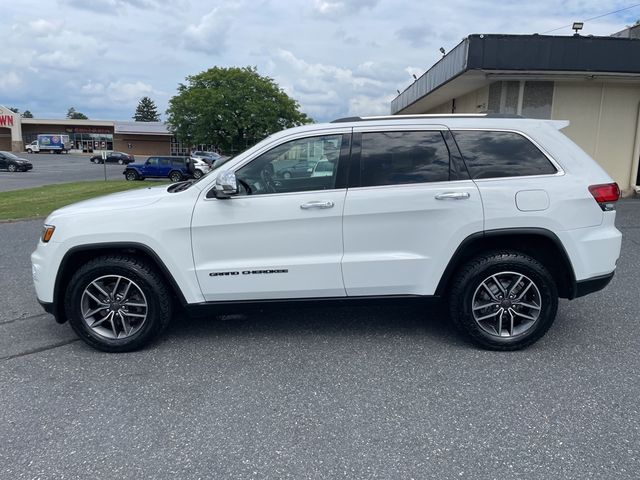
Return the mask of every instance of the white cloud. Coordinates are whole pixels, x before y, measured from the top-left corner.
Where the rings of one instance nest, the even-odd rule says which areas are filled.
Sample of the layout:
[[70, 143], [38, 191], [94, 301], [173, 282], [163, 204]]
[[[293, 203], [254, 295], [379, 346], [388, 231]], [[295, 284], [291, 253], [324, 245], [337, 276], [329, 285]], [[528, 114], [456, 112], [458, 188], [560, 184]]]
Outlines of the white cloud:
[[54, 50], [56, 51], [42, 53], [36, 57], [35, 68], [44, 67], [61, 70], [66, 70], [79, 67], [80, 63], [78, 60], [68, 53], [60, 50]]
[[[149, 95], [162, 111], [184, 78], [215, 66], [256, 66], [259, 73], [273, 77], [313, 118], [320, 121], [353, 114], [389, 113], [389, 97], [413, 83], [412, 74], [420, 75], [440, 59], [439, 46], [449, 51], [470, 33], [538, 33], [603, 13], [602, 3], [579, 0], [563, 0], [559, 9], [557, 0], [539, 0], [535, 2], [500, 2], [496, 0], [450, 0], [446, 2], [419, 2], [408, 0], [306, 0], [298, 2], [280, 0], [69, 0], [24, 0], [1, 3], [0, 31], [3, 41], [0, 62], [1, 102], [32, 111], [37, 116], [55, 118], [65, 113], [70, 104], [92, 118], [130, 118], [139, 96]], [[640, 17], [640, 7], [585, 23], [583, 35], [609, 35]], [[624, 7], [622, 0], [611, 0], [611, 10]], [[569, 27], [554, 33], [571, 35]]]
[[395, 95], [386, 95], [375, 97], [370, 97], [360, 95], [349, 99], [348, 116], [363, 116], [386, 115], [390, 115], [390, 103], [394, 96]]
[[237, 2], [229, 2], [222, 6], [215, 7], [201, 18], [199, 23], [188, 25], [184, 34], [185, 38], [184, 43], [185, 48], [200, 51], [206, 53], [216, 53], [221, 51], [225, 45], [230, 29], [232, 21], [232, 17], [231, 12], [241, 5]]
[[37, 36], [46, 36], [54, 33], [59, 32], [62, 27], [62, 22], [56, 21], [55, 22], [40, 18], [32, 21], [28, 21], [28, 26], [31, 32]]
[[330, 15], [345, 12], [353, 13], [365, 8], [373, 8], [378, 2], [378, 0], [313, 0], [313, 9], [318, 13], [322, 15]]
[[144, 96], [149, 96], [159, 93], [149, 84], [140, 81], [132, 82], [115, 81], [107, 83], [89, 81], [80, 87], [80, 93], [85, 97], [87, 102], [94, 106], [98, 106], [107, 105], [115, 103], [125, 105], [134, 105]]
[[13, 71], [9, 71], [5, 73], [0, 73], [0, 91], [4, 92], [9, 93], [14, 89], [18, 88], [22, 85], [22, 81], [19, 75]]

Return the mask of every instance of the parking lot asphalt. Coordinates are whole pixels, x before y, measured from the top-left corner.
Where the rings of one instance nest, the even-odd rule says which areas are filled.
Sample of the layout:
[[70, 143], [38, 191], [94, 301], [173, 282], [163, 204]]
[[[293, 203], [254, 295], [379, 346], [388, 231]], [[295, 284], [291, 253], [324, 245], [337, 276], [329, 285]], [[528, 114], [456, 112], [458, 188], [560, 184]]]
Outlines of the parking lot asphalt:
[[506, 353], [481, 351], [459, 340], [438, 306], [281, 307], [204, 319], [176, 318], [162, 339], [143, 351], [126, 354], [104, 354], [77, 341], [67, 325], [58, 325], [38, 307], [31, 285], [28, 259], [40, 230], [40, 222], [0, 223], [0, 478], [217, 478], [221, 479], [330, 478], [636, 479], [640, 470], [640, 317], [640, 200], [630, 200], [619, 203], [617, 225], [624, 234], [622, 255], [615, 278], [606, 290], [572, 301], [562, 301], [556, 323], [543, 339], [525, 351]]
[[[89, 161], [90, 155], [68, 154], [32, 154], [24, 153], [17, 155], [33, 162], [33, 170], [26, 172], [14, 172], [0, 171], [0, 192], [40, 186], [44, 185], [89, 180], [104, 180], [104, 169], [102, 164], [94, 164]], [[124, 180], [123, 172], [125, 166], [108, 163], [106, 167], [108, 180]], [[146, 157], [135, 160], [144, 161]]]

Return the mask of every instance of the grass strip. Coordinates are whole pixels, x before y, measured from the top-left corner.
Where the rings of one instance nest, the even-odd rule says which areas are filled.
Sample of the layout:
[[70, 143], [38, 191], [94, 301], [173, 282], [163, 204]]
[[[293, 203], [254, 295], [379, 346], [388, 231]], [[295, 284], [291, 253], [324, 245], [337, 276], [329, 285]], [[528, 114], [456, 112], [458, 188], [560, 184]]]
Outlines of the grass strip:
[[161, 182], [127, 182], [120, 180], [112, 180], [110, 181], [87, 181], [56, 184], [5, 192], [0, 192], [0, 221], [11, 221], [46, 217], [51, 212], [66, 205], [99, 196], [122, 191], [145, 187], [161, 185]]

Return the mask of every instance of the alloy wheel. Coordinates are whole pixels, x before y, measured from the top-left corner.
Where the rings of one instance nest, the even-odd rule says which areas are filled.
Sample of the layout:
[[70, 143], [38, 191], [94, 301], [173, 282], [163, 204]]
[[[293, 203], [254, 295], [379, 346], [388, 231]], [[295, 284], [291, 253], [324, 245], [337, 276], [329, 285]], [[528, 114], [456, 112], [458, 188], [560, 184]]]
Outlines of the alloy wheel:
[[133, 280], [119, 275], [108, 275], [94, 279], [83, 291], [80, 305], [82, 317], [87, 326], [97, 335], [110, 339], [121, 339], [130, 337], [138, 332], [145, 323], [148, 313], [148, 303], [142, 290]]
[[531, 279], [522, 273], [506, 271], [491, 275], [483, 280], [475, 291], [472, 300], [472, 309], [474, 320], [483, 331], [493, 336], [504, 337], [512, 337], [523, 334], [533, 327], [540, 316], [542, 307], [542, 299], [539, 289]]

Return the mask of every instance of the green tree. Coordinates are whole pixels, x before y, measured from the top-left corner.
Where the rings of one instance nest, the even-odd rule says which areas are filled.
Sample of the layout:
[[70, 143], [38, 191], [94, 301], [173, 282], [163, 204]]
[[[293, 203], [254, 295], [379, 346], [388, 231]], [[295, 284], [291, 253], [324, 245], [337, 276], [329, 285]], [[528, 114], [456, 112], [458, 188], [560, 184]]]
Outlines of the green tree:
[[32, 113], [28, 110], [25, 110], [22, 115], [23, 118], [34, 118]]
[[152, 99], [146, 96], [139, 101], [139, 102], [134, 115], [132, 118], [138, 122], [156, 122], [160, 121], [160, 116], [157, 111], [157, 107]]
[[72, 119], [88, 119], [88, 117], [82, 113], [81, 112], [77, 112], [74, 107], [70, 107], [67, 114], [67, 118]]
[[254, 144], [271, 134], [282, 129], [313, 122], [310, 118], [299, 110], [299, 104], [291, 98], [270, 78], [259, 75], [255, 67], [240, 67], [225, 68], [215, 67], [195, 75], [186, 77], [187, 84], [179, 84], [177, 95], [170, 99], [167, 112], [170, 128], [180, 140], [190, 145], [205, 144], [212, 144], [227, 152], [235, 152]]
[[19, 109], [14, 107], [9, 107], [9, 110], [17, 114], [19, 113]]

